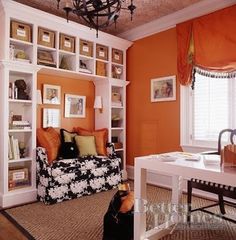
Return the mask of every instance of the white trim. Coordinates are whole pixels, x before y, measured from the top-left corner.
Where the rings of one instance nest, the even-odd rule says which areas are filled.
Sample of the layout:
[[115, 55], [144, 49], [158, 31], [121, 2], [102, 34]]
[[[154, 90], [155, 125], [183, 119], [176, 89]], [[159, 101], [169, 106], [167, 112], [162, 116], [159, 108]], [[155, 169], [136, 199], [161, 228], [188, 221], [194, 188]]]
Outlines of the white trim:
[[167, 30], [176, 26], [176, 24], [201, 16], [235, 4], [236, 2], [235, 0], [204, 0], [178, 11], [166, 16], [157, 19], [151, 22], [142, 25], [122, 33], [118, 35], [119, 37], [132, 41], [134, 41], [154, 34], [160, 32]]
[[35, 202], [37, 199], [37, 189], [33, 189], [29, 188], [28, 190], [24, 190], [24, 188], [18, 190], [10, 192], [6, 194], [0, 194], [0, 206], [2, 206], [4, 208], [10, 207], [14, 206], [31, 202]]

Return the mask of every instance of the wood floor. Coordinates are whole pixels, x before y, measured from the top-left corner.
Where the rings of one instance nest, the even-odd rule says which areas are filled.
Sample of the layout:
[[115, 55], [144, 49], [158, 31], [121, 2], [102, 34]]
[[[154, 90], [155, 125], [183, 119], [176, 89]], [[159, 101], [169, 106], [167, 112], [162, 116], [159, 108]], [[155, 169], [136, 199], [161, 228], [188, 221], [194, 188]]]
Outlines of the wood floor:
[[0, 215], [0, 240], [27, 240], [27, 239], [12, 223], [6, 218], [1, 214]]

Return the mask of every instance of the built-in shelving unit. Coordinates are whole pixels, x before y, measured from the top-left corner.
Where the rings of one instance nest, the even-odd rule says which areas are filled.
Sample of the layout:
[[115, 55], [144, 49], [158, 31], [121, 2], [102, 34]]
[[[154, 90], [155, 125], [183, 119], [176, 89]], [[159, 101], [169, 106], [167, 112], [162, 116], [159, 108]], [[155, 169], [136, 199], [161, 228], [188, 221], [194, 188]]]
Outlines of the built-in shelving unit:
[[[126, 50], [133, 43], [99, 31], [98, 39], [95, 31], [82, 25], [72, 22], [67, 23], [65, 19], [51, 15], [10, 0], [0, 0], [0, 20], [1, 24], [0, 33], [0, 66], [1, 79], [0, 83], [1, 97], [0, 113], [3, 117], [0, 121], [0, 130], [1, 136], [0, 143], [0, 207], [6, 207], [36, 200], [36, 164], [35, 160], [36, 140], [36, 99], [37, 73], [47, 74], [90, 81], [94, 81], [96, 94], [102, 96], [104, 105], [104, 114], [99, 115], [96, 111], [95, 123], [97, 128], [109, 128], [109, 141], [115, 140], [117, 154], [122, 157], [124, 178], [126, 177], [126, 87], [128, 83], [126, 79]], [[21, 78], [27, 86], [28, 99], [23, 99], [15, 93], [15, 82]], [[13, 138], [17, 142], [15, 151], [20, 151], [20, 147], [25, 149], [24, 155], [11, 156]], [[113, 91], [119, 91], [122, 104], [118, 106], [112, 103], [112, 95]], [[121, 118], [120, 124], [112, 127], [112, 119], [115, 114]], [[12, 121], [22, 121], [20, 126], [15, 127]], [[12, 177], [20, 177], [12, 180]]]

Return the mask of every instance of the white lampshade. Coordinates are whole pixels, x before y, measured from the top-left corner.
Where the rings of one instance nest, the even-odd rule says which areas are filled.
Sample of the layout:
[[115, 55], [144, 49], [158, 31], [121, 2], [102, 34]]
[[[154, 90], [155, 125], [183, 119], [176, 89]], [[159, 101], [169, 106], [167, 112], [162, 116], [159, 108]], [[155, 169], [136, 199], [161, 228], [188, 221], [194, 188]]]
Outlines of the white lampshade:
[[95, 99], [94, 104], [94, 108], [97, 109], [102, 109], [102, 97], [100, 96], [96, 96]]
[[37, 104], [42, 104], [42, 99], [41, 90], [37, 90]]

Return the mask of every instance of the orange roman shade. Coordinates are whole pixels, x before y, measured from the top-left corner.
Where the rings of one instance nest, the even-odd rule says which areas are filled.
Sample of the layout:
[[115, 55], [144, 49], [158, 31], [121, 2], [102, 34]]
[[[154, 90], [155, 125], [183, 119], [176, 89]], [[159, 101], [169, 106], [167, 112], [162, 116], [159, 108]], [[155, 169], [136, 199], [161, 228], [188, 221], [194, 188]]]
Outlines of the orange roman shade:
[[[235, 28], [236, 20], [236, 5], [215, 12], [178, 25], [177, 26], [178, 62], [178, 76], [179, 80], [182, 85], [187, 85], [191, 83], [191, 71], [193, 65], [209, 70], [224, 71], [231, 71], [236, 69], [236, 26]], [[188, 62], [189, 56], [189, 48], [191, 40], [191, 33], [193, 37], [194, 53], [193, 60], [193, 64]]]

